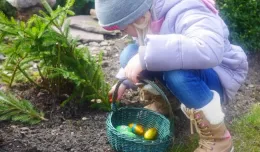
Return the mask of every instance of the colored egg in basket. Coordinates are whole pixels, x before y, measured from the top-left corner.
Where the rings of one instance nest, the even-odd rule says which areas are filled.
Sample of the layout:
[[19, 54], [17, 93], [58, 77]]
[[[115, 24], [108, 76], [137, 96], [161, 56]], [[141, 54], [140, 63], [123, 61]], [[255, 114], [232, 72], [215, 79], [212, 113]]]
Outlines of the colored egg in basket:
[[121, 132], [126, 131], [131, 132], [133, 130], [131, 128], [125, 125], [119, 125], [121, 126], [117, 126], [116, 129], [117, 131]]
[[143, 126], [136, 124], [133, 123], [129, 124], [129, 126], [132, 130], [132, 132], [138, 135], [142, 135], [141, 136], [144, 134], [144, 130]]
[[131, 132], [127, 131], [125, 131], [121, 132], [121, 133], [126, 135], [130, 137], [136, 138], [137, 136], [137, 135]]
[[157, 129], [155, 128], [151, 128], [147, 130], [144, 134], [144, 139], [149, 140], [155, 140], [157, 136], [158, 132], [157, 134]]
[[121, 126], [117, 126], [116, 129], [116, 130], [122, 134], [124, 134], [130, 137], [136, 137], [136, 135], [130, 131], [132, 131], [132, 129], [131, 128], [125, 125], [119, 125]]

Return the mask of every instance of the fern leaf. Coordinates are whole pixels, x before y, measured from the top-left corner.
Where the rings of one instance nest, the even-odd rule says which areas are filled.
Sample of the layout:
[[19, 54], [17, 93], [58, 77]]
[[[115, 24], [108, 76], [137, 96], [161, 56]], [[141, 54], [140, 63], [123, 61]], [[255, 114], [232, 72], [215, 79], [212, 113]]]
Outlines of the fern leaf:
[[49, 13], [51, 14], [53, 11], [52, 9], [46, 0], [41, 0], [41, 4], [42, 3], [44, 7], [48, 12]]
[[63, 28], [64, 28], [64, 33], [66, 37], [68, 37], [70, 29], [70, 21], [68, 21], [70, 20], [66, 21]]
[[13, 121], [19, 121], [25, 123], [29, 121], [30, 121], [31, 118], [29, 118], [31, 117], [25, 114], [24, 114], [20, 115], [22, 114], [18, 115], [17, 114], [11, 117], [12, 122]]
[[76, 0], [67, 0], [66, 3], [65, 8], [69, 9], [74, 5], [75, 1]]
[[46, 119], [45, 119], [43, 113], [40, 113], [35, 110], [33, 106], [29, 101], [23, 100], [19, 100], [10, 94], [6, 94], [0, 91], [0, 120], [7, 120], [16, 121], [24, 123], [35, 124], [36, 122], [40, 122], [42, 120], [48, 120]]

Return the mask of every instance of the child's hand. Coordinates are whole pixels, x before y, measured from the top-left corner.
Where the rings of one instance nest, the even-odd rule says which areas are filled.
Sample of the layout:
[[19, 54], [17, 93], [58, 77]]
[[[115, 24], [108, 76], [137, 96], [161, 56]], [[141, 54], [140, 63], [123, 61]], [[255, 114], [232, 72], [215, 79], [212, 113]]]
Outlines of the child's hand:
[[136, 54], [135, 56], [130, 59], [126, 67], [125, 68], [125, 76], [131, 81], [135, 83], [138, 83], [138, 79], [137, 78], [143, 69], [142, 68], [139, 57], [139, 54]]
[[[124, 93], [126, 89], [126, 86], [123, 84], [121, 84], [118, 89], [118, 93], [117, 100], [120, 100]], [[109, 92], [109, 96], [112, 100], [112, 96], [115, 90], [117, 84], [115, 84], [111, 89]]]

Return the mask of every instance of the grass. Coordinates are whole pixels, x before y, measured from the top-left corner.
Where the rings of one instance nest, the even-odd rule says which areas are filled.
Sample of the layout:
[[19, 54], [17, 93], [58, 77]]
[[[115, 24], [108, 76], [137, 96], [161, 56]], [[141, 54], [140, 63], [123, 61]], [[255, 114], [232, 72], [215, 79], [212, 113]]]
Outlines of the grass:
[[179, 143], [174, 145], [172, 150], [169, 152], [193, 152], [196, 148], [198, 146], [198, 142], [199, 138], [197, 135], [192, 135], [187, 139], [186, 139], [181, 143]]
[[[239, 118], [236, 118], [229, 127], [233, 136], [233, 140], [236, 152], [260, 152], [260, 104], [255, 104], [257, 105], [254, 105], [249, 113]], [[177, 145], [174, 145], [174, 148], [170, 151], [173, 152], [193, 152], [196, 148], [198, 144], [198, 136], [190, 136], [185, 142]]]
[[237, 152], [260, 152], [260, 104], [256, 104], [258, 105], [254, 105], [250, 113], [245, 116], [242, 117], [237, 119], [232, 123], [231, 130], [234, 136], [233, 135], [236, 151]]

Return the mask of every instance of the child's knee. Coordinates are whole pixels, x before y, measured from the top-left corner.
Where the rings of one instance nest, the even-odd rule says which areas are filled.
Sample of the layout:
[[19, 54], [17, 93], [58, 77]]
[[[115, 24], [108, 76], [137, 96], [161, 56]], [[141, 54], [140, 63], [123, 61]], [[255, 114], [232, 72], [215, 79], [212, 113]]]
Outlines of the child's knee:
[[129, 44], [129, 45], [125, 47], [123, 51], [121, 52], [120, 57], [120, 63], [121, 67], [125, 67], [130, 59], [138, 52], [138, 45], [136, 44]]
[[188, 76], [189, 71], [181, 70], [174, 70], [172, 71], [168, 71], [164, 72], [163, 76], [163, 80], [166, 82], [166, 85], [170, 85], [176, 87], [182, 87], [182, 86], [187, 84], [187, 81], [189, 81], [188, 78], [189, 80]]

